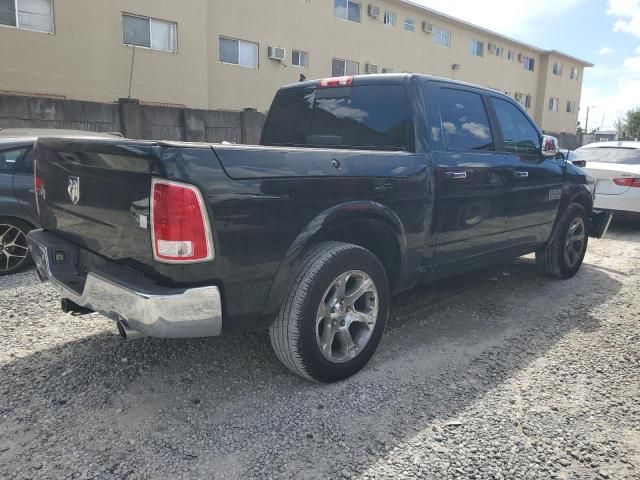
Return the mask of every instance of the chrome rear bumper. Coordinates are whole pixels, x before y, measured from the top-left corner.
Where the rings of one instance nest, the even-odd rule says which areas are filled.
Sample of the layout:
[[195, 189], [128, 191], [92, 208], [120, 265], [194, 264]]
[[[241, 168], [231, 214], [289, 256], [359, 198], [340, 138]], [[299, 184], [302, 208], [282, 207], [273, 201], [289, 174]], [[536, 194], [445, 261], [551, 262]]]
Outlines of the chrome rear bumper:
[[216, 286], [182, 289], [167, 288], [153, 284], [144, 276], [116, 264], [105, 265], [103, 271], [96, 267], [80, 278], [75, 271], [78, 257], [78, 247], [50, 233], [35, 229], [28, 236], [31, 253], [42, 281], [50, 281], [64, 298], [116, 321], [124, 322], [129, 328], [145, 336], [169, 338], [220, 336], [222, 328], [222, 304], [220, 290]]

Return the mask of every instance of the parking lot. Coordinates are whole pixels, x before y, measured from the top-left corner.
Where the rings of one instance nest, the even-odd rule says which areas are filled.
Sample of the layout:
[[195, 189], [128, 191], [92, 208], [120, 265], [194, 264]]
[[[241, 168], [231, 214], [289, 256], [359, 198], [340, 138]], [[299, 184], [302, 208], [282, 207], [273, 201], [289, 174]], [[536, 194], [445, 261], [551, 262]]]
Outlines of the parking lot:
[[232, 478], [640, 478], [640, 227], [617, 223], [604, 241], [592, 240], [584, 267], [575, 279], [563, 282], [540, 276], [531, 257], [405, 293], [394, 300], [389, 327], [376, 356], [361, 374], [341, 383], [327, 386], [308, 383], [285, 370], [272, 353], [266, 334], [238, 334], [203, 340], [148, 340], [126, 344], [117, 335], [114, 323], [100, 316], [75, 317], [59, 312], [59, 299], [49, 286], [38, 283], [33, 270], [0, 280], [0, 478]]

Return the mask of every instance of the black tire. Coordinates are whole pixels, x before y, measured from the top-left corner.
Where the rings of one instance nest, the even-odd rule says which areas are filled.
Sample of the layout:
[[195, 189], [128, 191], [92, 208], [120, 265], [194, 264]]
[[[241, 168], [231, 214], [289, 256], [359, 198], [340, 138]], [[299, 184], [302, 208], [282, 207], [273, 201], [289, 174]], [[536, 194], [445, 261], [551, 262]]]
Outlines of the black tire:
[[[587, 250], [588, 242], [588, 237], [587, 230], [588, 220], [585, 208], [576, 203], [572, 203], [566, 208], [558, 222], [553, 237], [547, 245], [541, 250], [536, 253], [536, 262], [540, 271], [546, 275], [560, 279], [567, 279], [575, 276], [581, 267]], [[577, 219], [581, 219], [584, 230], [584, 239], [572, 262], [566, 253], [567, 242], [572, 226]]]
[[[337, 242], [327, 242], [317, 246], [307, 255], [289, 291], [278, 317], [270, 329], [271, 344], [279, 360], [293, 372], [309, 380], [324, 383], [330, 383], [345, 379], [353, 375], [365, 366], [375, 352], [383, 334], [388, 314], [390, 299], [389, 285], [386, 273], [379, 260], [368, 250], [355, 245]], [[330, 361], [322, 351], [319, 343], [317, 331], [321, 329], [317, 323], [321, 303], [326, 305], [327, 289], [332, 288], [332, 282], [341, 276], [354, 271], [364, 272], [372, 282], [377, 294], [377, 315], [373, 312], [371, 317], [376, 319], [374, 327], [367, 331], [368, 340], [357, 352], [353, 358], [338, 363]], [[331, 341], [326, 343], [331, 353]]]
[[[22, 249], [24, 245], [22, 239], [26, 240], [26, 235], [34, 228], [27, 223], [17, 219], [9, 217], [0, 217], [0, 276], [4, 276], [14, 274], [22, 270], [26, 267], [31, 264], [31, 258], [30, 254]], [[13, 246], [6, 250], [12, 254], [21, 254], [26, 253], [25, 257], [19, 261], [13, 257], [9, 258], [4, 252], [7, 242], [13, 238], [17, 229], [25, 237], [20, 237], [20, 242], [21, 247]], [[7, 237], [2, 236], [7, 232]], [[6, 263], [8, 259], [10, 263]]]

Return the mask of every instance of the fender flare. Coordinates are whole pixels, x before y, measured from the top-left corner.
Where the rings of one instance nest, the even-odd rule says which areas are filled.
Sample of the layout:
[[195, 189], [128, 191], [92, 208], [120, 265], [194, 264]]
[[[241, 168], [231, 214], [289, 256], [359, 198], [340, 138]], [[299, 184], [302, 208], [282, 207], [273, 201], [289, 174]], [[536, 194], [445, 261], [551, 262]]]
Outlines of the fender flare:
[[269, 326], [274, 320], [297, 273], [307, 252], [314, 246], [322, 241], [327, 234], [336, 228], [356, 221], [369, 220], [379, 222], [388, 228], [397, 241], [400, 251], [400, 276], [402, 277], [406, 269], [406, 259], [407, 241], [404, 227], [399, 217], [388, 207], [376, 202], [368, 201], [354, 201], [340, 204], [325, 210], [308, 223], [290, 246], [281, 262], [275, 275], [261, 316]]
[[577, 198], [582, 197], [588, 198], [591, 206], [591, 211], [586, 211], [589, 216], [593, 210], [593, 199], [590, 192], [584, 185], [580, 184], [581, 185], [574, 185], [570, 187], [559, 207], [558, 212], [551, 235], [547, 243], [551, 242], [554, 240], [557, 233], [557, 226], [560, 218], [563, 213]]

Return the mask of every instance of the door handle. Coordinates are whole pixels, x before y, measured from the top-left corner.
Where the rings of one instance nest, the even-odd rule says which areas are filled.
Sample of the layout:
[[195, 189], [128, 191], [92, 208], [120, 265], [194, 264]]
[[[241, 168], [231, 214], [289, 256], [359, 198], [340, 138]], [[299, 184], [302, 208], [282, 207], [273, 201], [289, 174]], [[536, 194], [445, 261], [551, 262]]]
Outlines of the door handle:
[[466, 179], [467, 177], [467, 172], [453, 171], [448, 171], [450, 172], [445, 172], [445, 177], [448, 179], [454, 180], [459, 179]]
[[527, 171], [513, 171], [513, 177], [516, 178], [528, 178], [529, 174], [529, 172]]

